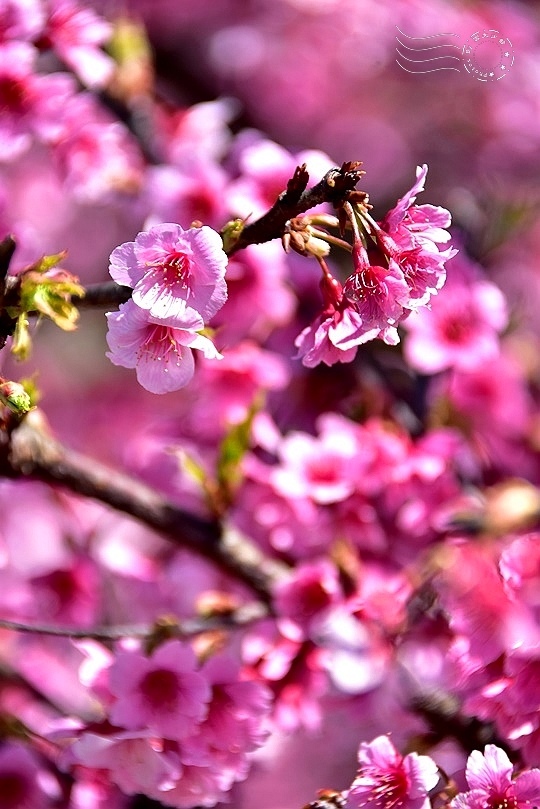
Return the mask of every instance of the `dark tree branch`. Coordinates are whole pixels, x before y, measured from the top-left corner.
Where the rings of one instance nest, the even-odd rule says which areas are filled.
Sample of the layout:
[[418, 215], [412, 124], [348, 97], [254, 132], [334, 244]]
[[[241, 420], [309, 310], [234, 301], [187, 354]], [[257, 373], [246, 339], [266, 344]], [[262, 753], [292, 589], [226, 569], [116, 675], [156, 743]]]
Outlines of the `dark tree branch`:
[[418, 715], [423, 717], [430, 727], [431, 744], [437, 744], [450, 736], [454, 738], [466, 753], [470, 753], [474, 750], [482, 750], [486, 744], [493, 744], [505, 750], [511, 760], [515, 761], [519, 759], [519, 753], [511, 749], [505, 741], [498, 736], [493, 724], [481, 721], [475, 717], [466, 716], [461, 713], [461, 705], [457, 697], [440, 690], [433, 690], [416, 696], [412, 700], [410, 706], [411, 710]]
[[0, 243], [0, 350], [5, 344], [7, 339], [13, 332], [15, 325], [15, 321], [5, 312], [5, 301], [7, 289], [7, 278], [11, 261], [16, 248], [16, 242], [12, 236], [8, 234]]
[[289, 220], [323, 203], [330, 203], [337, 207], [346, 200], [348, 195], [355, 187], [363, 173], [360, 169], [360, 163], [347, 163], [340, 168], [332, 168], [318, 184], [306, 190], [308, 176], [304, 165], [298, 168], [293, 178], [289, 181], [287, 190], [280, 195], [270, 210], [255, 222], [247, 225], [229, 251], [229, 256], [252, 244], [264, 243], [281, 237]]
[[78, 308], [82, 309], [87, 308], [102, 307], [106, 308], [111, 306], [118, 307], [121, 303], [125, 303], [131, 298], [132, 290], [128, 287], [119, 285], [114, 282], [104, 282], [87, 286], [85, 294], [77, 303]]
[[269, 603], [271, 584], [282, 568], [244, 540], [233, 539], [225, 533], [217, 520], [200, 518], [180, 508], [147, 485], [123, 473], [116, 471], [93, 459], [64, 447], [49, 435], [43, 416], [37, 410], [30, 413], [10, 431], [0, 434], [0, 476], [14, 478], [28, 477], [52, 484], [60, 484], [75, 493], [91, 497], [139, 520], [171, 541], [206, 558], [255, 592], [264, 603]]
[[[309, 189], [306, 188], [309, 177], [304, 165], [297, 168], [294, 175], [288, 183], [286, 190], [280, 194], [272, 208], [256, 221], [245, 226], [239, 237], [228, 250], [228, 255], [232, 255], [252, 244], [264, 243], [282, 237], [289, 220], [323, 203], [330, 203], [337, 207], [346, 200], [355, 187], [363, 173], [360, 169], [360, 163], [348, 163], [339, 168], [332, 168], [318, 184]], [[77, 305], [81, 308], [117, 306], [130, 298], [131, 292], [130, 288], [118, 286], [114, 281], [87, 286], [85, 296]]]

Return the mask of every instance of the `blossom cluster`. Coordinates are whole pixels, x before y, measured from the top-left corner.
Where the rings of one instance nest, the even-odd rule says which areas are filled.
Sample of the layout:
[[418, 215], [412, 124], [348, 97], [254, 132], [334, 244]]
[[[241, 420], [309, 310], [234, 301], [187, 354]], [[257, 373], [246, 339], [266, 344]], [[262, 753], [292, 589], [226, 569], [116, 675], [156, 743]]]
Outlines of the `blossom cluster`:
[[[0, 262], [9, 271], [0, 283], [0, 485], [0, 807], [8, 809], [132, 809], [149, 804], [187, 809], [229, 801], [241, 806], [329, 809], [528, 809], [540, 805], [540, 425], [539, 236], [532, 160], [538, 148], [538, 22], [526, 4], [443, 2], [412, 4], [349, 0], [261, 0], [251, 3], [133, 0], [122, 12], [101, 0], [0, 0]], [[516, 51], [515, 65], [501, 81], [480, 83], [466, 74], [409, 76], [395, 63], [396, 23], [414, 38], [444, 30], [464, 36], [497, 28]], [[289, 202], [305, 163], [309, 189], [351, 157], [364, 160], [367, 191], [328, 186], [331, 203], [295, 206], [279, 238], [238, 249], [237, 242], [289, 186]], [[13, 378], [31, 333], [35, 351], [18, 384]], [[43, 324], [45, 317], [69, 331], [69, 339]], [[335, 788], [309, 803], [325, 784]]]
[[325, 306], [321, 315], [299, 335], [296, 341], [299, 356], [309, 368], [322, 361], [329, 365], [339, 361], [349, 362], [355, 358], [357, 346], [377, 337], [392, 345], [399, 343], [397, 327], [411, 311], [428, 303], [432, 295], [436, 294], [446, 281], [445, 262], [458, 252], [453, 246], [441, 252], [437, 245], [449, 241], [450, 235], [446, 229], [450, 226], [451, 218], [448, 210], [430, 205], [413, 206], [417, 194], [424, 189], [427, 166], [417, 167], [417, 179], [410, 191], [401, 198], [380, 224], [374, 221], [361, 203], [354, 212], [351, 205], [351, 222], [354, 234], [353, 253], [354, 273], [350, 275], [343, 286], [333, 278], [325, 278], [322, 286]]
[[134, 289], [130, 300], [121, 306], [119, 313], [108, 313], [110, 358], [113, 363], [136, 369], [138, 382], [152, 393], [165, 393], [178, 389], [189, 382], [194, 372], [193, 349], [201, 350], [206, 358], [221, 358], [212, 341], [199, 332], [225, 302], [227, 294], [224, 276], [227, 263], [220, 236], [207, 226], [185, 230], [179, 225], [169, 223], [157, 225], [148, 232], [139, 233], [134, 242], [123, 244], [111, 253], [110, 274], [116, 282]]
[[[431, 757], [414, 753], [401, 756], [387, 736], [381, 736], [369, 743], [361, 743], [358, 754], [359, 767], [357, 775], [350, 788], [344, 792], [343, 796], [347, 809], [358, 809], [362, 807], [389, 809], [398, 806], [408, 809], [428, 809], [442, 779], [442, 774]], [[533, 769], [512, 777], [514, 768], [507, 754], [497, 746], [490, 744], [485, 747], [484, 754], [475, 749], [468, 758], [466, 768], [467, 791], [461, 791], [447, 804], [453, 809], [494, 809], [501, 806], [511, 806], [520, 809], [536, 804], [540, 796], [540, 769]]]
[[262, 744], [267, 734], [265, 724], [269, 700], [267, 689], [260, 683], [239, 679], [238, 666], [232, 658], [222, 654], [211, 656], [202, 666], [198, 665], [191, 647], [178, 641], [167, 641], [148, 656], [137, 650], [121, 650], [113, 657], [105, 648], [84, 644], [86, 657], [81, 677], [101, 701], [105, 717], [78, 730], [75, 739], [63, 752], [63, 766], [71, 768], [80, 766], [97, 771], [106, 771], [110, 780], [128, 794], [143, 793], [172, 807], [212, 806], [226, 795], [234, 782], [245, 778], [249, 769], [247, 755]]

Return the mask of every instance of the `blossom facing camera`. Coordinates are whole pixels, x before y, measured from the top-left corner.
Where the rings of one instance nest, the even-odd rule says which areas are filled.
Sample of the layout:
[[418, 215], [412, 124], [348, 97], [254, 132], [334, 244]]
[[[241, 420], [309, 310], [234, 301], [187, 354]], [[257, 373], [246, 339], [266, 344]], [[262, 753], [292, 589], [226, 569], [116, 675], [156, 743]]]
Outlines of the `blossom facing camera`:
[[134, 242], [127, 242], [116, 248], [111, 254], [109, 271], [114, 280], [133, 289], [132, 299], [137, 306], [147, 311], [151, 317], [173, 319], [177, 327], [185, 328], [196, 314], [206, 322], [222, 307], [227, 298], [225, 275], [227, 260], [219, 234], [207, 226], [185, 230], [179, 225], [165, 222], [138, 234]]
[[387, 736], [380, 736], [371, 742], [361, 744], [358, 752], [359, 769], [356, 777], [347, 795], [346, 809], [427, 809], [431, 805], [427, 793], [437, 785], [439, 778], [437, 765], [430, 757], [411, 753], [404, 757], [399, 754]]
[[137, 235], [135, 241], [122, 244], [113, 251], [110, 257], [110, 274], [117, 283], [131, 287], [133, 291], [131, 300], [121, 306], [118, 312], [107, 314], [109, 328], [107, 339], [110, 351], [107, 355], [114, 364], [136, 369], [137, 379], [142, 386], [153, 393], [167, 393], [185, 386], [192, 378], [194, 371], [193, 349], [201, 350], [208, 359], [220, 359], [221, 355], [210, 340], [199, 332], [225, 302], [227, 297], [225, 274], [227, 259], [219, 234], [208, 227], [184, 229], [179, 225], [166, 222]]
[[506, 752], [494, 745], [486, 745], [483, 755], [479, 750], [473, 751], [467, 761], [466, 776], [470, 791], [457, 795], [450, 805], [451, 809], [499, 809], [499, 807], [508, 807], [512, 809], [528, 809], [533, 806], [537, 806], [540, 800], [540, 769], [532, 769], [512, 779], [513, 766]]

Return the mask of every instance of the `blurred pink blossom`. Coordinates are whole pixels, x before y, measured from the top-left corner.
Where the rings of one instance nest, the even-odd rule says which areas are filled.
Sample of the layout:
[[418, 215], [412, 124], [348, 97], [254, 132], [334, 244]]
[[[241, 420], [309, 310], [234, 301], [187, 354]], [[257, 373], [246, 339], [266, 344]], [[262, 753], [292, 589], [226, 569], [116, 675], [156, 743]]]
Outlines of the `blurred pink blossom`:
[[169, 641], [158, 648], [150, 658], [134, 651], [120, 652], [109, 670], [110, 688], [115, 700], [110, 709], [110, 718], [114, 724], [127, 729], [147, 728], [155, 734], [174, 739], [182, 739], [190, 736], [208, 713], [208, 704], [211, 694], [206, 678], [196, 670], [195, 655], [189, 646], [178, 641]]

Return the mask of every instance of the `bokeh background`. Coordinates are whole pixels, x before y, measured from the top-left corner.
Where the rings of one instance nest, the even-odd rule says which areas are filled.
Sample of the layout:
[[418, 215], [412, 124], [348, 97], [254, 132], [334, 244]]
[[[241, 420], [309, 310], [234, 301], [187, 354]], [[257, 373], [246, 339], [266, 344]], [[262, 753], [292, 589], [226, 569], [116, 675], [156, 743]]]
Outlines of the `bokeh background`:
[[[235, 152], [252, 129], [294, 154], [309, 149], [326, 153], [332, 163], [362, 159], [366, 175], [360, 186], [369, 191], [377, 219], [412, 185], [416, 165], [429, 164], [428, 180], [422, 200], [451, 210], [455, 242], [507, 295], [512, 327], [506, 346], [529, 381], [537, 385], [540, 378], [540, 40], [539, 3], [414, 0], [137, 0], [121, 3], [102, 1], [92, 6], [114, 26], [126, 18], [137, 25], [138, 72], [116, 98], [102, 87], [90, 88], [110, 116], [123, 124], [121, 153], [130, 155], [114, 167], [93, 154], [87, 171], [66, 162], [38, 143], [0, 166], [0, 221], [4, 232], [14, 232], [19, 245], [13, 264], [17, 270], [40, 255], [68, 249], [67, 265], [85, 284], [107, 280], [108, 255], [116, 245], [133, 238], [151, 216], [190, 225], [189, 211], [218, 229], [236, 211], [220, 170], [234, 174]], [[84, 311], [79, 330], [68, 336], [43, 323], [25, 376], [37, 371], [43, 407], [57, 436], [71, 445], [127, 469], [188, 503], [191, 495], [179, 478], [177, 458], [169, 452], [172, 439], [197, 443], [204, 418], [210, 444], [215, 415], [200, 388], [156, 398], [139, 388], [132, 372], [112, 367], [106, 358], [104, 313]], [[317, 278], [307, 279], [301, 260], [293, 256], [286, 267], [295, 283], [297, 321], [286, 317], [277, 338], [271, 330], [280, 324], [280, 312], [265, 313], [269, 338], [259, 342], [280, 354], [293, 378], [285, 394], [276, 394], [272, 413], [280, 429], [311, 428], [317, 415], [329, 409], [349, 413], [383, 413], [400, 394], [418, 416], [423, 381], [410, 375], [399, 352], [380, 345], [366, 347], [359, 366], [316, 369], [308, 374], [292, 358], [294, 337], [318, 306]], [[235, 805], [262, 809], [301, 806], [322, 786], [343, 787], [351, 781], [359, 726], [365, 739], [397, 721], [391, 682], [386, 682], [387, 706], [379, 690], [375, 710], [368, 696], [332, 713], [316, 735], [300, 729], [291, 736], [276, 736], [235, 799]], [[396, 63], [397, 28], [411, 39], [445, 34], [444, 43], [463, 45], [475, 32], [498, 31], [511, 45], [514, 60], [500, 80], [481, 81], [464, 68], [408, 73]], [[204, 152], [204, 136], [209, 140], [206, 171], [189, 166], [190, 148]], [[518, 473], [523, 453], [505, 459], [503, 447], [496, 463]], [[497, 53], [487, 47], [476, 55], [482, 67], [496, 64]], [[5, 356], [1, 372], [16, 379], [22, 370]], [[266, 189], [269, 204], [284, 185], [279, 176]], [[267, 256], [268, 272], [282, 273], [282, 257]], [[540, 421], [533, 418], [528, 437], [540, 444]], [[191, 182], [194, 189], [191, 209], [179, 191]], [[526, 468], [534, 481], [538, 475], [537, 460], [528, 455]], [[512, 390], [503, 392], [501, 408], [512, 407]], [[176, 174], [168, 176], [157, 169], [175, 164]], [[291, 299], [282, 295], [278, 306], [291, 309]], [[372, 729], [364, 724], [375, 712], [379, 714]], [[391, 397], [386, 395], [381, 379], [391, 382]], [[83, 108], [79, 123], [82, 132], [87, 122]], [[240, 310], [230, 317], [237, 323], [244, 317]], [[174, 145], [182, 154], [170, 157]]]

